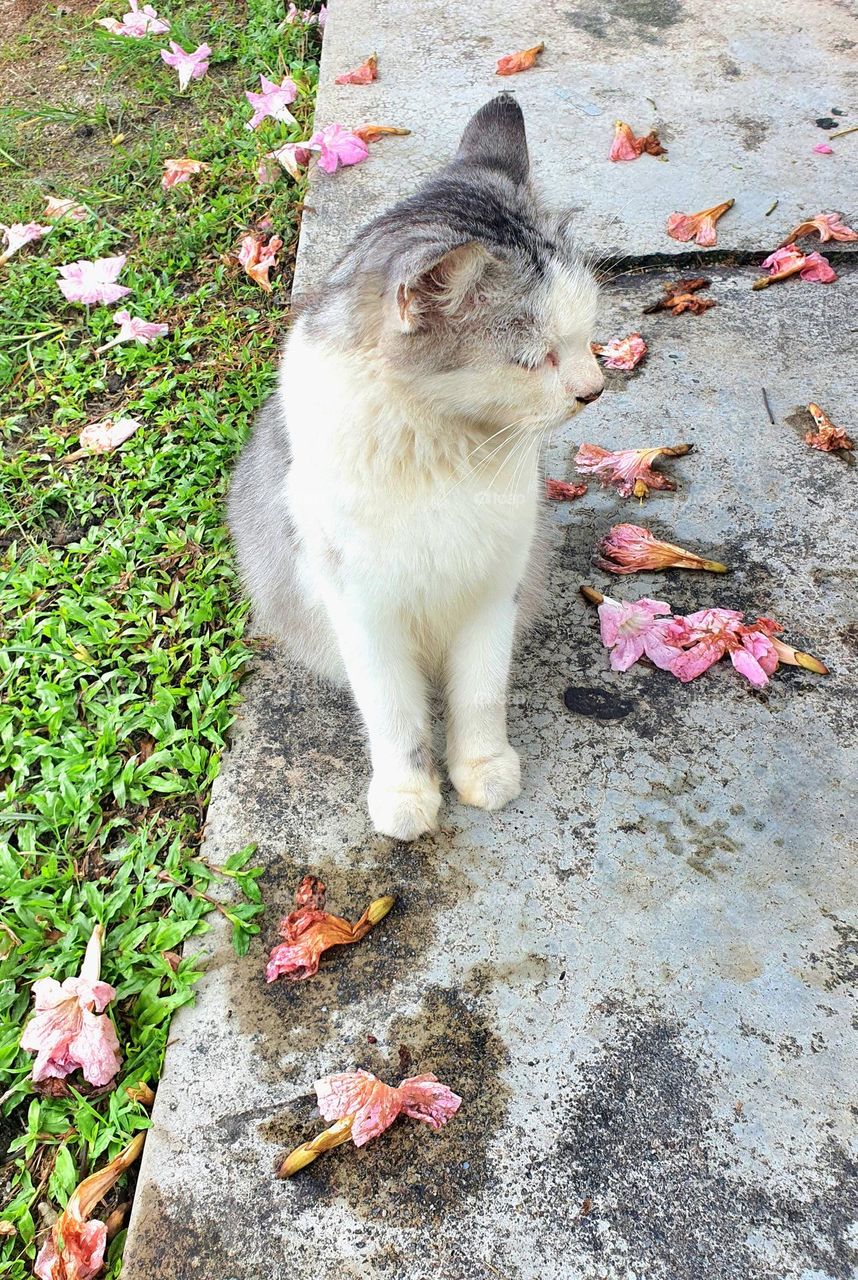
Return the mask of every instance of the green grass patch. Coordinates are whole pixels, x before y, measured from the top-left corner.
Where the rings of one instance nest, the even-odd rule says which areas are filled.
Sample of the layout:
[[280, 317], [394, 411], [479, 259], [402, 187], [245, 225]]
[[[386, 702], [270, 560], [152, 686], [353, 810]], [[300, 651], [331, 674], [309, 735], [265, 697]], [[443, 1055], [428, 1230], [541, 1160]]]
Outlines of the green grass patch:
[[[251, 850], [238, 851], [223, 867], [211, 867], [199, 852], [206, 809], [249, 651], [243, 633], [245, 617], [222, 518], [229, 467], [272, 383], [285, 320], [302, 191], [285, 176], [272, 187], [259, 187], [253, 172], [263, 151], [306, 135], [313, 108], [319, 40], [316, 30], [284, 22], [286, 6], [267, 0], [171, 8], [165, 0], [158, 10], [174, 24], [169, 36], [137, 41], [112, 37], [80, 14], [39, 16], [0, 53], [0, 81], [19, 74], [0, 145], [2, 221], [41, 221], [46, 194], [75, 197], [94, 212], [87, 223], [60, 221], [41, 243], [27, 247], [0, 270], [0, 439], [0, 797], [0, 1216], [16, 1233], [0, 1236], [0, 1275], [25, 1280], [48, 1226], [39, 1206], [61, 1210], [76, 1181], [118, 1152], [149, 1117], [124, 1088], [159, 1078], [171, 1013], [194, 996], [195, 966], [177, 954], [186, 938], [203, 931], [214, 900], [231, 921], [236, 947], [246, 949], [260, 902]], [[125, 1062], [112, 1090], [92, 1090], [75, 1074], [58, 1096], [38, 1094], [28, 1077], [33, 1061], [17, 1047], [36, 978], [76, 974], [93, 923], [108, 929], [102, 976], [119, 990], [112, 1008]], [[133, 292], [115, 306], [71, 306], [56, 287], [59, 264], [127, 253], [122, 280]], [[241, 233], [267, 217], [285, 243], [271, 296], [245, 277], [232, 256]], [[257, 89], [259, 73], [294, 76], [300, 87], [295, 126], [266, 123], [251, 134], [244, 89]], [[84, 424], [112, 415], [137, 417], [142, 429], [112, 454], [65, 463]], [[189, 49], [206, 40], [214, 49], [209, 75], [179, 95], [176, 74], [157, 55], [170, 37]], [[170, 324], [170, 335], [147, 347], [128, 344], [95, 354], [116, 332], [111, 313], [126, 305], [133, 315]], [[209, 166], [187, 184], [165, 193], [160, 184], [164, 158], [187, 155]], [[122, 1232], [111, 1243], [107, 1276], [120, 1274]]]

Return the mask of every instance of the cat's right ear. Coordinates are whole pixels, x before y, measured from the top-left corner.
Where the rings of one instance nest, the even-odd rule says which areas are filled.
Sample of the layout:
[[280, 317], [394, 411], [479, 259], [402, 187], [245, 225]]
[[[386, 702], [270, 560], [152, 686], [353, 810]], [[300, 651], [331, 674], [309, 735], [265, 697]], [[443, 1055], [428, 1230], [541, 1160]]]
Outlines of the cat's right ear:
[[510, 94], [502, 93], [483, 106], [472, 118], [465, 129], [456, 158], [457, 163], [469, 163], [500, 171], [519, 186], [526, 183], [529, 176], [529, 160], [524, 120], [520, 107]]

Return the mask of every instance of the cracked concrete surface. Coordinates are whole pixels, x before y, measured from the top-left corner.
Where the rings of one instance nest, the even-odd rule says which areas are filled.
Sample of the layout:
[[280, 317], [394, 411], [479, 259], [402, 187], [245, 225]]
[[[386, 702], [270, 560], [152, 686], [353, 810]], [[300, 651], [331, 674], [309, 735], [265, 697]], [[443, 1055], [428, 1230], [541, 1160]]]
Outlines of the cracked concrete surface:
[[[701, 317], [641, 314], [676, 271], [629, 269], [606, 284], [601, 339], [640, 328], [651, 354], [633, 375], [608, 374], [608, 393], [552, 440], [545, 469], [565, 479], [580, 440], [621, 447], [690, 441], [694, 452], [665, 464], [678, 487], [639, 506], [593, 486], [585, 499], [549, 511], [554, 548], [543, 617], [515, 664], [510, 733], [524, 760], [523, 796], [498, 816], [459, 807], [447, 793], [440, 833], [408, 847], [372, 835], [365, 813], [366, 764], [359, 721], [349, 701], [261, 649], [211, 809], [206, 852], [215, 861], [254, 839], [266, 866], [263, 934], [240, 960], [216, 921], [197, 1005], [177, 1014], [129, 1231], [124, 1280], [328, 1280], [642, 1280], [847, 1280], [855, 1275], [858, 1205], [850, 1104], [855, 1085], [853, 877], [855, 777], [854, 467], [803, 445], [806, 401], [817, 398], [838, 422], [855, 428], [853, 359], [856, 270], [840, 250], [838, 283], [827, 287], [794, 281], [752, 294], [753, 267], [708, 266], [717, 307]], [[697, 148], [703, 125], [717, 154], [710, 175], [737, 158], [749, 192], [759, 152], [745, 154], [717, 124], [727, 99], [702, 92], [712, 67], [735, 58], [745, 81], [740, 111], [780, 116], [800, 83], [811, 115], [841, 105], [846, 7], [789, 5], [794, 56], [777, 74], [781, 49], [758, 7], [640, 0], [487, 16], [424, 3], [374, 14], [359, 0], [340, 0], [327, 33], [318, 119], [344, 118], [352, 100], [363, 118], [413, 126], [413, 138], [381, 143], [368, 164], [314, 185], [299, 264], [305, 285], [353, 224], [449, 153], [466, 116], [497, 84], [461, 68], [545, 37], [544, 87], [518, 77], [535, 159], [555, 199], [570, 198], [569, 119], [557, 120], [556, 87], [614, 88], [607, 119], [580, 113], [575, 176], [585, 246], [630, 254], [668, 251], [660, 206], [696, 208], [723, 194], [692, 152], [669, 159], [598, 169], [615, 113], [644, 127], [642, 66], [667, 66], [681, 45], [687, 88], [681, 117], [663, 116]], [[611, 674], [593, 613], [576, 593], [583, 580], [621, 597], [656, 596], [684, 612], [711, 602], [779, 618], [793, 643], [824, 658], [830, 678], [785, 668], [756, 693], [725, 663], [688, 686], [650, 668]], [[366, 1149], [340, 1148], [285, 1185], [272, 1176], [281, 1153], [321, 1128], [311, 1087], [318, 1075], [361, 1065], [387, 1078], [431, 1069], [464, 1096], [463, 1109], [441, 1133], [403, 1123]], [[361, 945], [334, 953], [311, 982], [266, 987], [263, 961], [298, 879], [309, 870], [327, 880], [329, 908], [355, 919], [373, 895], [396, 892], [398, 907]], [[809, 148], [823, 134], [779, 121], [770, 162], [780, 182], [778, 219], [742, 207], [725, 247], [770, 249], [798, 214], [842, 207], [847, 189], [841, 156], [823, 196]], [[612, 580], [589, 563], [596, 538], [624, 518], [730, 564], [729, 577], [671, 573]], [[330, 80], [377, 46], [383, 80], [346, 98]], [[420, 82], [430, 42], [463, 41], [446, 53], [446, 95]], [[649, 224], [624, 214], [610, 239], [603, 216], [640, 180]], [[789, 132], [801, 135], [800, 165], [779, 172]]]

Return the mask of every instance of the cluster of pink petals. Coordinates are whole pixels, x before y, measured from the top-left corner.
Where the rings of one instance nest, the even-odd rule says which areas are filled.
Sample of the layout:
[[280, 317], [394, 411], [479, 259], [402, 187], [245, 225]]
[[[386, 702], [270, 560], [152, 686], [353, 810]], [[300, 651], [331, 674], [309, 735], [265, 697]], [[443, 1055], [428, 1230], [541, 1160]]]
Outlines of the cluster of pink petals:
[[111, 1020], [103, 1012], [115, 996], [115, 988], [100, 980], [101, 951], [104, 933], [103, 926], [96, 926], [90, 938], [79, 977], [68, 978], [61, 984], [53, 978], [40, 979], [32, 985], [35, 1004], [34, 1015], [25, 1028], [21, 1040], [21, 1048], [37, 1055], [31, 1078], [36, 1082], [51, 1078], [63, 1078], [80, 1067], [87, 1082], [97, 1087], [109, 1085], [119, 1069], [121, 1061], [117, 1036]]
[[611, 649], [610, 664], [615, 671], [624, 671], [645, 655], [660, 669], [670, 670], [672, 662], [681, 654], [681, 648], [669, 638], [673, 621], [670, 616], [671, 606], [665, 602], [644, 598], [634, 602], [616, 601], [606, 596], [598, 608], [601, 636], [604, 645]]
[[78, 222], [86, 221], [90, 215], [86, 207], [72, 199], [52, 197], [48, 197], [45, 205], [44, 216], [52, 220], [67, 219]]
[[271, 284], [269, 280], [269, 272], [276, 264], [276, 255], [284, 243], [278, 235], [267, 237], [259, 232], [249, 232], [242, 237], [238, 252], [238, 260], [247, 275], [257, 283], [267, 292], [271, 292]]
[[320, 1113], [329, 1122], [353, 1116], [351, 1134], [354, 1144], [360, 1147], [386, 1130], [400, 1114], [422, 1121], [438, 1130], [457, 1112], [462, 1102], [461, 1097], [439, 1082], [434, 1074], [428, 1073], [405, 1079], [397, 1088], [387, 1085], [370, 1072], [359, 1070], [333, 1075], [319, 1080], [315, 1085]]
[[110, 304], [129, 294], [132, 290], [117, 283], [117, 278], [127, 261], [126, 254], [92, 261], [81, 260], [59, 267], [59, 273], [62, 278], [58, 281], [59, 287], [68, 301], [89, 305], [97, 303]]
[[639, 333], [635, 332], [624, 338], [614, 337], [605, 345], [595, 343], [591, 344], [593, 352], [604, 360], [605, 367], [627, 371], [634, 369], [647, 353], [647, 345]]
[[282, 123], [296, 123], [295, 118], [287, 107], [294, 102], [298, 93], [298, 87], [291, 77], [284, 77], [279, 85], [260, 74], [261, 91], [257, 93], [252, 91], [245, 91], [245, 97], [254, 110], [253, 116], [245, 127], [250, 130], [255, 130], [268, 117]]
[[331, 174], [341, 165], [345, 166], [357, 164], [366, 159], [369, 153], [367, 145], [359, 136], [335, 123], [314, 132], [306, 146], [308, 149], [319, 152], [318, 165], [326, 173]]
[[309, 9], [298, 10], [294, 3], [290, 3], [287, 12], [285, 21], [290, 24], [300, 22], [308, 26], [317, 25], [324, 30], [327, 14], [327, 5], [321, 5], [318, 14]]
[[708, 608], [686, 616], [676, 618], [674, 635], [685, 648], [684, 652], [676, 658], [670, 668], [673, 674], [685, 683], [697, 677], [728, 653], [734, 668], [755, 687], [762, 688], [778, 666], [778, 656], [770, 637], [765, 631], [743, 625], [743, 612], [720, 608]]
[[801, 237], [817, 232], [822, 242], [827, 242], [833, 240], [839, 242], [853, 242], [858, 241], [858, 232], [850, 228], [842, 221], [842, 217], [838, 212], [828, 214], [818, 214], [814, 218], [805, 220], [797, 225], [782, 242], [781, 248], [796, 241]]
[[0, 260], [0, 266], [6, 262], [23, 247], [28, 244], [40, 240], [53, 229], [50, 225], [44, 226], [34, 222], [24, 224], [19, 223], [8, 225], [0, 224], [2, 232], [4, 248]]
[[610, 451], [593, 444], [585, 443], [580, 446], [575, 459], [575, 467], [581, 474], [596, 474], [604, 485], [614, 485], [621, 496], [645, 497], [650, 489], [663, 490], [672, 490], [676, 487], [668, 477], [654, 470], [651, 464], [659, 456], [681, 456], [689, 451], [690, 445], [665, 446], [647, 449]]
[[716, 223], [734, 204], [734, 200], [730, 199], [717, 205], [692, 214], [674, 212], [668, 217], [667, 226], [668, 235], [677, 241], [686, 242], [693, 240], [702, 247], [711, 247], [716, 245], [717, 240]]
[[814, 153], [829, 155], [834, 153], [833, 149], [827, 143], [821, 143], [814, 146], [813, 149]]
[[180, 91], [184, 91], [188, 86], [192, 78], [197, 79], [202, 78], [207, 72], [212, 51], [208, 44], [203, 44], [189, 54], [176, 42], [170, 41], [171, 52], [162, 49], [160, 55], [164, 63], [176, 70], [178, 74]]
[[818, 404], [811, 402], [807, 407], [817, 427], [816, 432], [810, 431], [805, 434], [805, 440], [811, 447], [824, 452], [832, 452], [840, 450], [851, 450], [855, 447], [854, 442], [846, 433], [844, 429], [834, 424], [832, 420]]
[[117, 336], [97, 350], [98, 354], [124, 342], [135, 341], [142, 345], [147, 345], [156, 339], [169, 334], [169, 326], [163, 323], [149, 322], [137, 317], [132, 317], [127, 310], [119, 310], [113, 316], [114, 323], [120, 325], [120, 330]]
[[164, 160], [164, 172], [162, 178], [162, 188], [167, 191], [182, 183], [189, 181], [190, 177], [202, 171], [208, 167], [206, 163], [195, 160], [189, 157], [169, 158]]
[[651, 155], [657, 156], [666, 154], [666, 150], [661, 144], [657, 132], [652, 129], [648, 135], [637, 137], [627, 123], [617, 120], [615, 124], [615, 135], [610, 149], [609, 158], [612, 162], [631, 161], [637, 159], [645, 152]]
[[806, 254], [794, 243], [790, 243], [777, 249], [762, 262], [761, 267], [769, 271], [769, 275], [757, 279], [752, 286], [755, 290], [766, 287], [774, 282], [798, 274], [803, 281], [829, 283], [837, 279], [837, 275], [826, 258], [821, 254], [814, 252]]
[[113, 34], [136, 39], [165, 33], [170, 30], [170, 23], [159, 18], [153, 6], [148, 4], [140, 8], [138, 0], [129, 0], [130, 10], [119, 22], [113, 18], [100, 18], [97, 22]]

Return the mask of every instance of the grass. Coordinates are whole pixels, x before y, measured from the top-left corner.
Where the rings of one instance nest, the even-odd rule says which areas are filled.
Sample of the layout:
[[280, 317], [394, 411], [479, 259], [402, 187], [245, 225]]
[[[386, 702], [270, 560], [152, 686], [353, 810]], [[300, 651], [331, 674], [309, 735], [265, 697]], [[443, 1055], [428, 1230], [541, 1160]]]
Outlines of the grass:
[[[171, 1014], [194, 996], [195, 967], [176, 953], [215, 908], [229, 916], [238, 950], [246, 948], [260, 901], [251, 849], [236, 851], [223, 867], [211, 867], [200, 851], [206, 808], [249, 652], [222, 511], [227, 474], [256, 409], [272, 386], [300, 214], [301, 189], [285, 177], [272, 187], [259, 187], [253, 171], [262, 152], [307, 134], [317, 76], [318, 32], [284, 22], [285, 6], [270, 0], [183, 7], [161, 3], [173, 37], [188, 50], [205, 40], [214, 49], [209, 75], [179, 95], [176, 76], [157, 56], [168, 37], [135, 41], [113, 37], [79, 14], [37, 16], [0, 54], [0, 79], [15, 90], [0, 145], [2, 221], [40, 221], [47, 193], [75, 197], [94, 212], [86, 223], [61, 221], [41, 243], [27, 246], [0, 271], [0, 393], [3, 458], [0, 489], [0, 1204], [0, 1275], [24, 1280], [48, 1228], [78, 1180], [116, 1154], [150, 1119], [126, 1088], [159, 1078]], [[102, 976], [118, 989], [112, 1008], [124, 1062], [112, 1088], [93, 1090], [76, 1074], [54, 1091], [37, 1090], [29, 1078], [33, 1059], [18, 1048], [36, 978], [76, 974], [93, 924], [107, 927]], [[133, 290], [118, 306], [170, 325], [170, 335], [149, 347], [129, 344], [94, 354], [116, 331], [110, 306], [70, 306], [57, 289], [58, 264], [127, 253], [121, 281]], [[270, 297], [242, 274], [233, 257], [238, 237], [267, 217], [283, 238], [282, 265]], [[258, 87], [259, 72], [298, 81], [297, 125], [266, 124], [250, 134], [243, 89]], [[110, 415], [135, 416], [143, 425], [116, 453], [65, 463], [83, 425]], [[164, 158], [186, 155], [206, 162], [205, 172], [167, 193], [159, 186]], [[124, 1231], [109, 1246], [106, 1276], [119, 1275]]]

